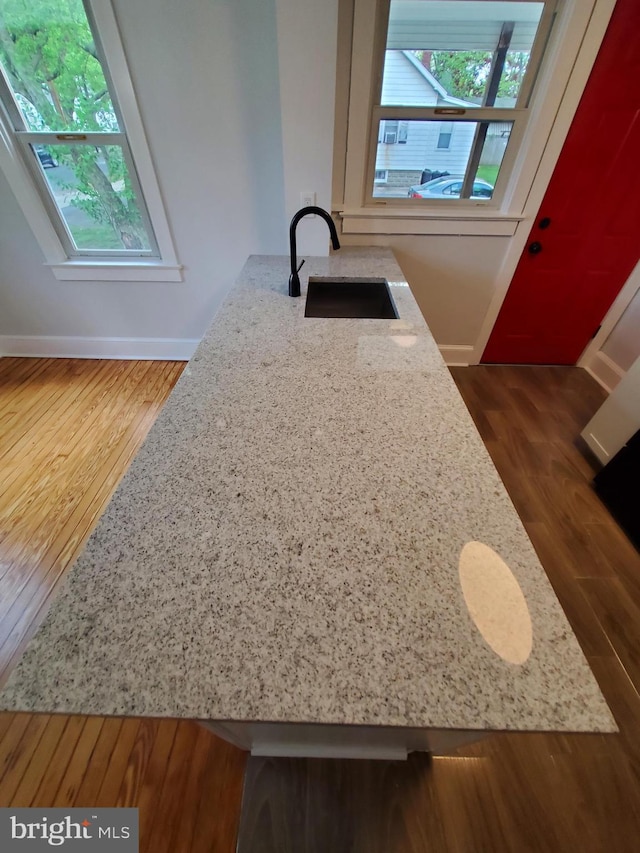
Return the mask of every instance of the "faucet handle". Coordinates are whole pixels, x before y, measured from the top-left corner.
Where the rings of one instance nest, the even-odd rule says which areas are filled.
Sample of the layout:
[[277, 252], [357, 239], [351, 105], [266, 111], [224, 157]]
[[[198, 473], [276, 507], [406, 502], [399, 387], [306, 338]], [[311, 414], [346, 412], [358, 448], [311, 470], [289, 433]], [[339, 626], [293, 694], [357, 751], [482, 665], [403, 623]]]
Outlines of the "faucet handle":
[[299, 272], [303, 265], [304, 265], [305, 261], [304, 259], [303, 259], [297, 269], [296, 272]]

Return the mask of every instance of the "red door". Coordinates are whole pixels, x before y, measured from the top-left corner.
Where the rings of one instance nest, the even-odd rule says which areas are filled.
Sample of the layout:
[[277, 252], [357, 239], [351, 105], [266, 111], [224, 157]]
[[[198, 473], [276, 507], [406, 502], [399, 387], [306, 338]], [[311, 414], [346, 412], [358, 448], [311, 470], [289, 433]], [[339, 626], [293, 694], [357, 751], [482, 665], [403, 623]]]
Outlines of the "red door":
[[610, 24], [534, 225], [481, 361], [485, 362], [575, 364], [640, 257], [640, 3], [636, 0], [618, 0]]

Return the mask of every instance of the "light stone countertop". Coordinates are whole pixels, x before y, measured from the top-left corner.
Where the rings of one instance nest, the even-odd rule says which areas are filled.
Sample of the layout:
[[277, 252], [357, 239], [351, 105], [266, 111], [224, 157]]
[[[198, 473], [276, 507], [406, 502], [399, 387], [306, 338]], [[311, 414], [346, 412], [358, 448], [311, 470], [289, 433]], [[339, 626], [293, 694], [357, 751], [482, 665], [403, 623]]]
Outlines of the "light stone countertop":
[[[277, 721], [500, 730], [614, 731], [614, 722], [519, 519], [390, 250], [344, 248], [328, 259], [307, 258], [299, 300], [287, 297], [288, 257], [251, 257], [111, 501], [0, 698], [3, 709], [107, 715], [136, 715], [243, 721]], [[476, 540], [492, 547], [512, 569], [528, 604], [533, 628], [533, 651], [522, 666], [505, 662], [484, 641], [464, 605], [457, 565], [464, 544]], [[306, 284], [308, 274], [387, 277], [399, 314], [399, 320], [304, 319]]]

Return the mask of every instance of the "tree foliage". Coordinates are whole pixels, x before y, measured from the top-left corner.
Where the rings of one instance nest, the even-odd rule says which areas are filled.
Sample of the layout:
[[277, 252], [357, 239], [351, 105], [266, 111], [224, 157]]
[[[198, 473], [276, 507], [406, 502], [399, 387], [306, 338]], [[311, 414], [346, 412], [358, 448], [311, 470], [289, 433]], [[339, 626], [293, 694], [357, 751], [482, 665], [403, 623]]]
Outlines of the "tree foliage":
[[[0, 59], [30, 131], [81, 133], [119, 132], [118, 123], [92, 35], [81, 0], [0, 0]], [[52, 146], [52, 156], [72, 169], [77, 182], [66, 188], [76, 190], [71, 196], [71, 204], [85, 211], [95, 221], [112, 227], [119, 236], [125, 249], [141, 249], [146, 243], [146, 234], [136, 203], [122, 149], [119, 145], [93, 145], [77, 143]]]
[[[484, 94], [492, 63], [493, 55], [491, 51], [415, 51], [417, 56], [447, 91], [452, 96], [467, 100], [480, 101]], [[516, 99], [528, 64], [529, 52], [516, 51], [508, 51], [497, 94], [498, 98]]]

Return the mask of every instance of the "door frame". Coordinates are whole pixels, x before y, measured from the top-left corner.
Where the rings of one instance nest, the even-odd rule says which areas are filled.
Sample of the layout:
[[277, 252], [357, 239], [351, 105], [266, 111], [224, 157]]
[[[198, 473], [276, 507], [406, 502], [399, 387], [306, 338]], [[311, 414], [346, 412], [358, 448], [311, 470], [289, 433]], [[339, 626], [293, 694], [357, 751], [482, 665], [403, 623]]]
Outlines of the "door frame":
[[596, 0], [554, 123], [523, 211], [523, 217], [510, 241], [496, 278], [494, 291], [477, 339], [469, 358], [469, 364], [479, 364], [514, 275], [545, 194], [601, 45], [617, 0]]

